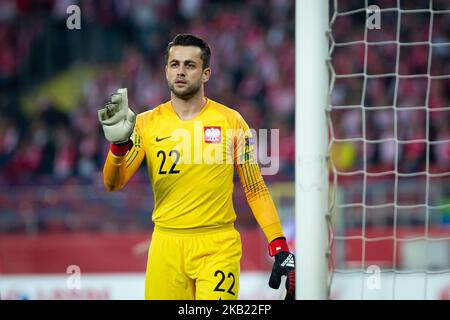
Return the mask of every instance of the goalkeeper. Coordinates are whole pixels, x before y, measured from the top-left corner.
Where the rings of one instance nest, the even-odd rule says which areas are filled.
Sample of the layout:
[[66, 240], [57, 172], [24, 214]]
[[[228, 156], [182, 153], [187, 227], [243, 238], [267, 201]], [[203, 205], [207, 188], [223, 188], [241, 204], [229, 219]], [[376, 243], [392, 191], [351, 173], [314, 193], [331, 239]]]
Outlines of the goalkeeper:
[[247, 123], [238, 112], [206, 97], [204, 93], [204, 84], [209, 80], [211, 73], [209, 63], [211, 51], [207, 43], [192, 35], [185, 34], [176, 36], [167, 46], [165, 57], [165, 74], [171, 94], [171, 100], [136, 116], [128, 105], [126, 89], [119, 89], [108, 104], [98, 112], [105, 136], [110, 143], [110, 148], [103, 168], [104, 184], [110, 192], [124, 187], [145, 159], [153, 190], [155, 204], [152, 217], [155, 226], [149, 249], [146, 276], [145, 299], [216, 299], [229, 300], [238, 298], [242, 246], [239, 233], [234, 227], [236, 216], [232, 201], [234, 169], [238, 173], [250, 207], [268, 242], [269, 254], [274, 257], [273, 269], [269, 279], [269, 286], [276, 289], [280, 286], [282, 276], [286, 276], [286, 299], [295, 299], [295, 267], [294, 256], [289, 250], [275, 206], [261, 175], [254, 151], [254, 141]]

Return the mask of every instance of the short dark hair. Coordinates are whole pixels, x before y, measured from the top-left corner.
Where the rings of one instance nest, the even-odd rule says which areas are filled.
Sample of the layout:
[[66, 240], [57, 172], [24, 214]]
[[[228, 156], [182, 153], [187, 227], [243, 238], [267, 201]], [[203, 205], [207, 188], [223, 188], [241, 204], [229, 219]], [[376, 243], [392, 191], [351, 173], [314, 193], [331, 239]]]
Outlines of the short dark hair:
[[193, 46], [201, 48], [201, 58], [203, 62], [203, 69], [209, 68], [210, 61], [211, 51], [209, 46], [207, 42], [202, 39], [191, 34], [177, 34], [174, 38], [168, 45], [166, 49], [165, 56], [166, 65], [168, 61], [169, 51], [172, 46]]

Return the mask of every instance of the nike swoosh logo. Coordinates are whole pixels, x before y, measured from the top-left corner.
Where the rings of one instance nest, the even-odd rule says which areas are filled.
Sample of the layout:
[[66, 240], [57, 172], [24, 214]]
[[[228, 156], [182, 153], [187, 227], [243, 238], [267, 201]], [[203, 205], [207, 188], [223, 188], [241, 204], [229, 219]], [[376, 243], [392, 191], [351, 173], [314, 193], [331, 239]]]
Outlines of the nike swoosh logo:
[[164, 137], [160, 138], [156, 137], [156, 142], [158, 142], [162, 141], [171, 137], [172, 136], [166, 136], [168, 137]]

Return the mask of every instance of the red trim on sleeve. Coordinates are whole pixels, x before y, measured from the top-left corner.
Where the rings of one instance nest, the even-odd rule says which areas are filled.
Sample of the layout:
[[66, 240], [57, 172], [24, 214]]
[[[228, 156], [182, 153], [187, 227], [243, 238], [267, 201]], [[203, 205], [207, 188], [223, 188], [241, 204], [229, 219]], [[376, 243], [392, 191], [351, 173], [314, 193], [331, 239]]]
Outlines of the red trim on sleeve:
[[269, 251], [269, 254], [271, 257], [275, 255], [280, 252], [290, 252], [287, 244], [286, 239], [280, 238], [281, 239], [276, 239], [271, 242], [268, 247]]
[[110, 144], [110, 150], [114, 156], [123, 156], [132, 148], [133, 144], [133, 143], [130, 139], [127, 143], [121, 144]]

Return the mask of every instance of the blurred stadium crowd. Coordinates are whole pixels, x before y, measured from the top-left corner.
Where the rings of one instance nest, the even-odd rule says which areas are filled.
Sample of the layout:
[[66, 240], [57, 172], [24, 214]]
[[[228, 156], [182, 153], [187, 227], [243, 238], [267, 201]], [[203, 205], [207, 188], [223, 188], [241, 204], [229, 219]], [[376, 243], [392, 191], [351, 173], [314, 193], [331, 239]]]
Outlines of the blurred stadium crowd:
[[[0, 230], [7, 231], [80, 230], [148, 228], [151, 200], [149, 187], [143, 196], [132, 201], [136, 210], [115, 207], [113, 200], [105, 200], [108, 195], [103, 192], [101, 172], [108, 145], [98, 124], [97, 111], [119, 87], [127, 87], [131, 106], [136, 113], [153, 108], [170, 97], [165, 78], [163, 54], [167, 44], [177, 33], [193, 33], [204, 37], [211, 45], [213, 54], [211, 64], [214, 75], [205, 88], [208, 97], [237, 109], [243, 114], [252, 128], [280, 128], [280, 174], [272, 179], [292, 181], [294, 156], [294, 24], [293, 1], [250, 1], [243, 7], [240, 1], [171, 1], [145, 0], [129, 1], [107, 0], [95, 1], [7, 0], [0, 3], [0, 84], [1, 88], [0, 107], [2, 114], [0, 121], [0, 186], [4, 191], [0, 201], [3, 213], [0, 218]], [[77, 3], [81, 9], [81, 30], [68, 30], [66, 26], [67, 6]], [[130, 183], [148, 182], [146, 170], [142, 168]], [[140, 211], [145, 217], [145, 224], [140, 219]], [[83, 211], [77, 203], [84, 203]], [[90, 199], [89, 192], [97, 196]]]
[[332, 59], [334, 82], [331, 99], [331, 125], [330, 135], [333, 139], [332, 155], [340, 201], [343, 208], [338, 215], [340, 220], [335, 226], [335, 232], [344, 233], [354, 228], [357, 234], [363, 229], [373, 227], [388, 233], [398, 227], [407, 230], [416, 227], [420, 236], [422, 228], [438, 228], [448, 224], [450, 220], [449, 202], [450, 198], [449, 178], [450, 164], [450, 2], [444, 0], [426, 1], [402, 1], [391, 0], [369, 1], [369, 4], [377, 4], [380, 9], [394, 8], [380, 12], [379, 28], [367, 28], [365, 22], [368, 15], [361, 1], [337, 1], [338, 5], [331, 13], [337, 14], [331, 29], [333, 46]]
[[[207, 97], [238, 109], [252, 128], [280, 129], [280, 174], [265, 177], [267, 181], [294, 180], [294, 0], [256, 0], [244, 1], [194, 0], [57, 0], [1, 0], [0, 5], [0, 152], [0, 185], [2, 189], [26, 190], [20, 186], [44, 185], [63, 194], [73, 185], [93, 185], [101, 188], [101, 170], [108, 145], [98, 125], [97, 111], [117, 88], [128, 87], [130, 106], [139, 113], [170, 99], [164, 73], [163, 53], [168, 42], [178, 33], [193, 33], [204, 37], [212, 47], [212, 77], [206, 88]], [[397, 87], [394, 75], [369, 77], [365, 87], [363, 75], [337, 79], [333, 90], [332, 105], [367, 106], [364, 117], [360, 108], [333, 110], [334, 136], [341, 139], [363, 137], [372, 140], [395, 138], [417, 142], [398, 144], [399, 171], [410, 172], [425, 170], [427, 143], [416, 139], [441, 141], [450, 139], [450, 112], [446, 110], [432, 112], [433, 108], [449, 107], [450, 82], [448, 78], [432, 80], [427, 96], [427, 73], [430, 66], [431, 75], [450, 75], [449, 46], [434, 47], [429, 60], [429, 45], [401, 46], [389, 44], [367, 46], [368, 59], [364, 64], [365, 44], [336, 46], [332, 58], [336, 74], [364, 74], [373, 75], [398, 72], [402, 74], [423, 74], [423, 78], [400, 78]], [[419, 41], [450, 43], [450, 14], [434, 15], [432, 39], [428, 39], [429, 14], [402, 14], [400, 42]], [[367, 155], [369, 170], [382, 170], [395, 166], [396, 142], [385, 140], [368, 144]], [[338, 17], [333, 32], [334, 42], [339, 43], [364, 39], [364, 16], [354, 14]], [[362, 166], [362, 142], [336, 144], [333, 155], [339, 170], [352, 171]], [[368, 32], [368, 41], [396, 40], [397, 12], [382, 14], [382, 29]], [[439, 143], [430, 145], [429, 156], [430, 166], [441, 172], [450, 169], [450, 143]], [[81, 9], [81, 30], [67, 30], [67, 6], [77, 3]], [[21, 217], [16, 224], [7, 223], [0, 223], [0, 231], [28, 229]], [[10, 208], [11, 216], [20, 211], [11, 197], [2, 196], [0, 201], [3, 208]], [[361, 1], [339, 1], [339, 12], [361, 8]], [[143, 167], [134, 181], [148, 181]], [[386, 0], [378, 4], [395, 7], [398, 1]], [[400, 50], [398, 71], [396, 67], [396, 51]], [[97, 228], [88, 223], [85, 228]], [[420, 105], [423, 109], [409, 109]], [[129, 222], [137, 227], [142, 224]], [[440, 5], [446, 1], [435, 1]]]
[[[74, 179], [90, 182], [102, 166], [107, 144], [99, 127], [96, 112], [119, 87], [128, 87], [131, 107], [137, 112], [148, 110], [169, 99], [169, 93], [164, 75], [163, 49], [176, 33], [189, 32], [203, 36], [210, 42], [213, 52], [212, 66], [213, 74], [212, 80], [207, 86], [207, 96], [237, 109], [244, 115], [252, 128], [281, 128], [281, 146], [282, 170], [287, 176], [292, 175], [293, 151], [294, 74], [293, 5], [292, 1], [274, 1], [269, 5], [263, 1], [252, 1], [242, 10], [238, 1], [182, 1], [81, 1], [82, 30], [69, 31], [65, 25], [68, 15], [64, 10], [75, 1], [2, 1], [0, 35], [1, 54], [0, 63], [0, 74], [2, 90], [1, 109], [5, 117], [1, 118], [0, 146], [1, 184], [59, 183]], [[23, 112], [20, 98], [30, 86], [23, 79], [35, 78], [35, 85], [42, 85], [57, 73], [86, 62], [96, 71], [83, 83], [70, 83], [73, 87], [81, 86], [79, 94], [64, 111], [50, 95], [41, 94], [33, 97], [31, 113]], [[77, 56], [75, 51], [92, 50], [87, 59]], [[67, 40], [69, 33], [81, 33], [81, 38]], [[47, 69], [32, 65], [37, 63], [47, 65]], [[50, 50], [53, 61], [46, 61]], [[56, 37], [48, 41], [49, 35]], [[77, 82], [75, 77], [68, 81]]]
[[[379, 29], [365, 29], [365, 11], [347, 15], [338, 14], [332, 32], [336, 45], [332, 58], [336, 79], [332, 97], [333, 109], [332, 113], [334, 137], [338, 139], [355, 139], [353, 142], [335, 143], [335, 163], [341, 171], [363, 170], [365, 158], [368, 172], [378, 172], [398, 169], [400, 173], [429, 172], [444, 172], [450, 170], [450, 14], [442, 10], [450, 10], [450, 3], [446, 1], [407, 1], [383, 0], [374, 2], [382, 8], [395, 8], [400, 4], [400, 11], [394, 10], [381, 13]], [[338, 13], [361, 9], [361, 1], [339, 1]], [[355, 140], [362, 137], [368, 141], [364, 155], [363, 142]], [[427, 168], [427, 157], [430, 164]]]

